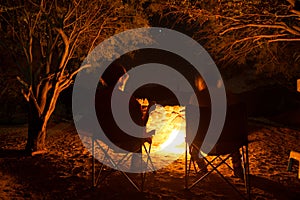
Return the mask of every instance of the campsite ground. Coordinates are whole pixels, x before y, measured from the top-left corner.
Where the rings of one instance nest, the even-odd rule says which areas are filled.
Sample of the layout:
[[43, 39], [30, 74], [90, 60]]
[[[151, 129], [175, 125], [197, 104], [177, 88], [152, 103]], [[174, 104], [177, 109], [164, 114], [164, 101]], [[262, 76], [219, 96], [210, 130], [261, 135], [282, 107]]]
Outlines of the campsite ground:
[[[96, 188], [91, 188], [91, 155], [83, 146], [72, 123], [61, 122], [53, 123], [49, 126], [47, 142], [48, 153], [32, 157], [22, 154], [26, 141], [27, 125], [13, 126], [0, 126], [0, 199], [116, 199], [241, 199], [230, 187], [225, 185], [223, 180], [215, 173], [189, 191], [184, 190], [184, 155], [170, 165], [162, 169], [158, 170], [156, 174], [149, 173], [146, 182], [145, 191], [141, 193], [137, 192], [124, 178], [120, 173], [115, 173]], [[298, 163], [294, 164], [292, 172], [287, 172], [287, 163], [290, 150], [300, 150], [299, 142], [300, 134], [299, 130], [282, 126], [272, 125], [262, 120], [250, 120], [249, 137], [250, 141], [249, 148], [252, 191], [252, 199], [298, 199], [300, 195], [300, 181], [297, 177]], [[234, 177], [225, 167], [221, 169], [239, 189], [243, 190], [242, 181]]]
[[[132, 199], [241, 199], [215, 172], [195, 186], [191, 191], [184, 190], [184, 176], [185, 172], [184, 161], [184, 154], [171, 164], [159, 170], [155, 174], [151, 173], [147, 175], [144, 193], [138, 193], [120, 173], [114, 173], [103, 182], [95, 188], [91, 188], [91, 154], [83, 146], [72, 122], [63, 122], [60, 118], [48, 125], [47, 145], [48, 153], [42, 155], [30, 156], [24, 155], [23, 151], [25, 147], [27, 135], [27, 125], [14, 125], [8, 126], [0, 125], [0, 199]], [[249, 118], [249, 149], [252, 199], [260, 200], [269, 199], [287, 200], [300, 198], [300, 179], [297, 179], [298, 161], [294, 164], [292, 172], [287, 172], [288, 157], [291, 150], [300, 151], [300, 108], [288, 108], [291, 101], [285, 101], [287, 106], [282, 108], [281, 112], [268, 118]], [[284, 93], [280, 96], [279, 89], [275, 88], [271, 94], [266, 93], [265, 89], [255, 95], [248, 95], [246, 99], [251, 103], [261, 103], [249, 108], [261, 109], [270, 108], [270, 103], [283, 97], [290, 97]], [[250, 86], [257, 86], [258, 80], [253, 80], [254, 75], [241, 75], [239, 79], [235, 77], [232, 81], [227, 81], [226, 86], [234, 92], [248, 91]], [[221, 170], [240, 190], [244, 190], [243, 183], [240, 179], [232, 177], [232, 173], [224, 166]], [[264, 97], [268, 97], [265, 101], [261, 101]], [[251, 80], [244, 78], [250, 76]]]

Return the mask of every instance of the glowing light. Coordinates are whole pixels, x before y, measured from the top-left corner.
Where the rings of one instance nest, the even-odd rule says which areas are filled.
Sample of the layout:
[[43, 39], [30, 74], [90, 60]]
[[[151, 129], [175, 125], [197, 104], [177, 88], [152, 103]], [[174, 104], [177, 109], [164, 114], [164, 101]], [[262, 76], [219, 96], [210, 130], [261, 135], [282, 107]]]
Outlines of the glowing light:
[[147, 130], [156, 130], [155, 136], [153, 138], [153, 142], [152, 144], [153, 148], [153, 152], [159, 151], [161, 156], [170, 156], [170, 154], [174, 155], [183, 154], [185, 151], [185, 126], [184, 107], [176, 106], [166, 106], [164, 107], [160, 106], [156, 106], [155, 110], [151, 112], [147, 126]]
[[[174, 129], [169, 136], [169, 138], [161, 145], [160, 146], [160, 150], [164, 152], [177, 153], [182, 153], [184, 150], [184, 133], [183, 135], [181, 131]], [[182, 146], [183, 143], [183, 149], [181, 148]]]

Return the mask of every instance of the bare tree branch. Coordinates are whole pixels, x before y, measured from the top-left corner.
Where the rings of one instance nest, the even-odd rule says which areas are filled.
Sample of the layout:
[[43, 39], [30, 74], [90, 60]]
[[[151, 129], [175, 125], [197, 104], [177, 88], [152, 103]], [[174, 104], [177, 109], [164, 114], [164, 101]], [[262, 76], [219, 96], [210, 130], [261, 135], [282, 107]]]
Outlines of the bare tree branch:
[[278, 42], [300, 42], [300, 38], [281, 38], [279, 39], [273, 39], [268, 41], [269, 43]]
[[242, 25], [231, 27], [224, 31], [218, 34], [221, 35], [221, 36], [231, 31], [237, 30], [239, 29], [243, 29], [249, 27], [265, 28], [276, 29], [282, 29], [294, 35], [299, 35], [300, 37], [300, 32], [289, 27], [285, 24], [279, 23], [281, 24], [268, 24], [270, 25], [262, 24], [248, 24]]
[[59, 33], [63, 40], [65, 47], [63, 55], [60, 62], [59, 67], [60, 70], [64, 70], [64, 69], [66, 65], [66, 60], [68, 56], [69, 52], [69, 44], [70, 46], [69, 40], [67, 36], [61, 28], [55, 28], [55, 30]]

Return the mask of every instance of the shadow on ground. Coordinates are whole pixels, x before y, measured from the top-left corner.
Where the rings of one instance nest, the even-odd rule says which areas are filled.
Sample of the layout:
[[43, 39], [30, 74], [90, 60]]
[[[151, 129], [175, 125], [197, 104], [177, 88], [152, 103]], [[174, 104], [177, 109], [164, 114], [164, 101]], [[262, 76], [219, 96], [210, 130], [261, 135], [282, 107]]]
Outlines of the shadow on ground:
[[273, 198], [279, 200], [287, 200], [285, 199], [294, 200], [299, 199], [300, 193], [299, 191], [292, 191], [291, 189], [287, 189], [284, 185], [274, 181], [270, 180], [269, 179], [253, 175], [250, 177], [251, 185], [253, 188], [257, 188], [273, 195]]

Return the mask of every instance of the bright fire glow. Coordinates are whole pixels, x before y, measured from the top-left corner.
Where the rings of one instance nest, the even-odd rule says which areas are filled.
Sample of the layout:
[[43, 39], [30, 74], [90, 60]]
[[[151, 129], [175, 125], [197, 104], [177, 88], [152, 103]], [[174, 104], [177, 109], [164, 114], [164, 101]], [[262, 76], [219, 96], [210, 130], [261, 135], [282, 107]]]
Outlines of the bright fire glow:
[[176, 141], [176, 136], [178, 135], [179, 131], [177, 130], [173, 130], [169, 136], [168, 140], [162, 144], [160, 145], [160, 149], [163, 149], [170, 145], [171, 145], [171, 144], [175, 139]]
[[169, 136], [169, 138], [164, 143], [159, 146], [159, 150], [165, 153], [181, 154], [185, 149], [184, 137], [184, 133], [181, 131], [177, 130], [173, 130]]
[[180, 106], [166, 106], [164, 107], [157, 105], [154, 110], [150, 114], [149, 119], [147, 125], [147, 131], [155, 130], [155, 134], [153, 138], [152, 148], [153, 152], [159, 151], [161, 155], [166, 156], [173, 154], [181, 155], [185, 150], [185, 116], [184, 107]]

